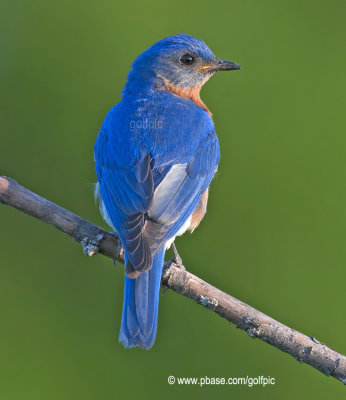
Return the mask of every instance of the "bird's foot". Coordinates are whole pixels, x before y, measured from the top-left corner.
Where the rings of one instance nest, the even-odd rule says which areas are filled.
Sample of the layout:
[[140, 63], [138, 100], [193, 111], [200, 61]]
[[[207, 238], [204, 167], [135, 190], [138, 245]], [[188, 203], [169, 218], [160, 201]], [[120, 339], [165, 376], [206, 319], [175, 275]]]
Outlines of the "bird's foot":
[[[183, 270], [186, 270], [182, 262], [182, 259], [179, 254], [174, 243], [172, 243], [171, 247], [173, 251], [174, 255], [174, 257], [170, 260], [166, 262], [165, 263], [163, 269], [163, 276], [164, 278], [165, 274], [169, 274], [170, 268], [173, 266], [177, 267]], [[169, 287], [161, 285], [163, 286], [162, 287], [161, 295], [163, 295], [167, 292], [168, 288]]]
[[[121, 241], [117, 232], [118, 231], [111, 231], [108, 233], [110, 233], [116, 237], [117, 239], [117, 252], [120, 256], [124, 257], [124, 252]], [[114, 258], [112, 259], [113, 267], [117, 266], [116, 265], [116, 259]]]
[[186, 270], [186, 269], [183, 264], [182, 259], [179, 254], [174, 243], [174, 241], [171, 246], [172, 249], [174, 254], [174, 258], [171, 261], [174, 265], [181, 269]]

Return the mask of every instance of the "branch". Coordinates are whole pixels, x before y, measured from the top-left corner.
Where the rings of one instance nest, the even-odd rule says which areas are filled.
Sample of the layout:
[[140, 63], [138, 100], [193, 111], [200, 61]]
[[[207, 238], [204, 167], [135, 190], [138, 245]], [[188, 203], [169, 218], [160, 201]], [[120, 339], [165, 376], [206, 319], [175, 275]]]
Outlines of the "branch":
[[[346, 357], [338, 353], [312, 337], [307, 336], [286, 326], [248, 305], [216, 288], [194, 275], [175, 266], [173, 262], [167, 262], [162, 275], [162, 284], [168, 288], [191, 299], [218, 314], [246, 332], [251, 338], [259, 338], [265, 342], [291, 355], [300, 362], [311, 366], [328, 376], [332, 376], [346, 385]], [[115, 235], [110, 233], [32, 192], [20, 185], [14, 180], [0, 175], [0, 202], [11, 206], [51, 225], [72, 237], [82, 245], [84, 253], [89, 256], [99, 253], [118, 261], [123, 262], [123, 252], [119, 238]]]

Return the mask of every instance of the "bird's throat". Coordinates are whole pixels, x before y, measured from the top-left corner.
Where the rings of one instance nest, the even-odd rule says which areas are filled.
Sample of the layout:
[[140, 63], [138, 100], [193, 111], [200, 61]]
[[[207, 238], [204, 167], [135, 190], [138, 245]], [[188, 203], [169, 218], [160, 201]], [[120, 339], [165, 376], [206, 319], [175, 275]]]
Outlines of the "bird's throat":
[[177, 95], [183, 98], [187, 98], [193, 101], [197, 106], [201, 108], [206, 112], [207, 112], [210, 117], [212, 117], [212, 113], [210, 111], [200, 98], [200, 94], [201, 86], [197, 86], [189, 89], [185, 89], [180, 87], [176, 87], [166, 82], [164, 88], [164, 89]]

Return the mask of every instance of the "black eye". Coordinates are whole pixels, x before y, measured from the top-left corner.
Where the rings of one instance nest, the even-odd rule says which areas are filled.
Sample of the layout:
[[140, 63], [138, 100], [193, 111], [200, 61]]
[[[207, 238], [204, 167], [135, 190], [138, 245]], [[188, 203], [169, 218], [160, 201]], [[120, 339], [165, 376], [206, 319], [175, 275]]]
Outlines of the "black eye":
[[180, 59], [182, 63], [186, 65], [190, 65], [193, 64], [194, 60], [195, 60], [193, 56], [189, 54], [184, 54]]

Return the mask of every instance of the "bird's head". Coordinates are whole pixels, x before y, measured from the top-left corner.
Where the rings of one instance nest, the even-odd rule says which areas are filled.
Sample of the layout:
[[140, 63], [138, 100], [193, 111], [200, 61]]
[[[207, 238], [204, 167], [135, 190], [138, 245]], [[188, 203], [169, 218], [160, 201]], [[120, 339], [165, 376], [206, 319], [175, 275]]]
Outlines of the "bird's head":
[[235, 70], [241, 67], [233, 62], [222, 60], [216, 57], [204, 42], [186, 34], [179, 34], [179, 35], [168, 37], [154, 44], [137, 58], [133, 64], [132, 69], [129, 75], [128, 83], [132, 80], [152, 83], [170, 89], [175, 92], [179, 91], [183, 92], [187, 91], [195, 90], [199, 91], [203, 84], [214, 74], [218, 71]]

